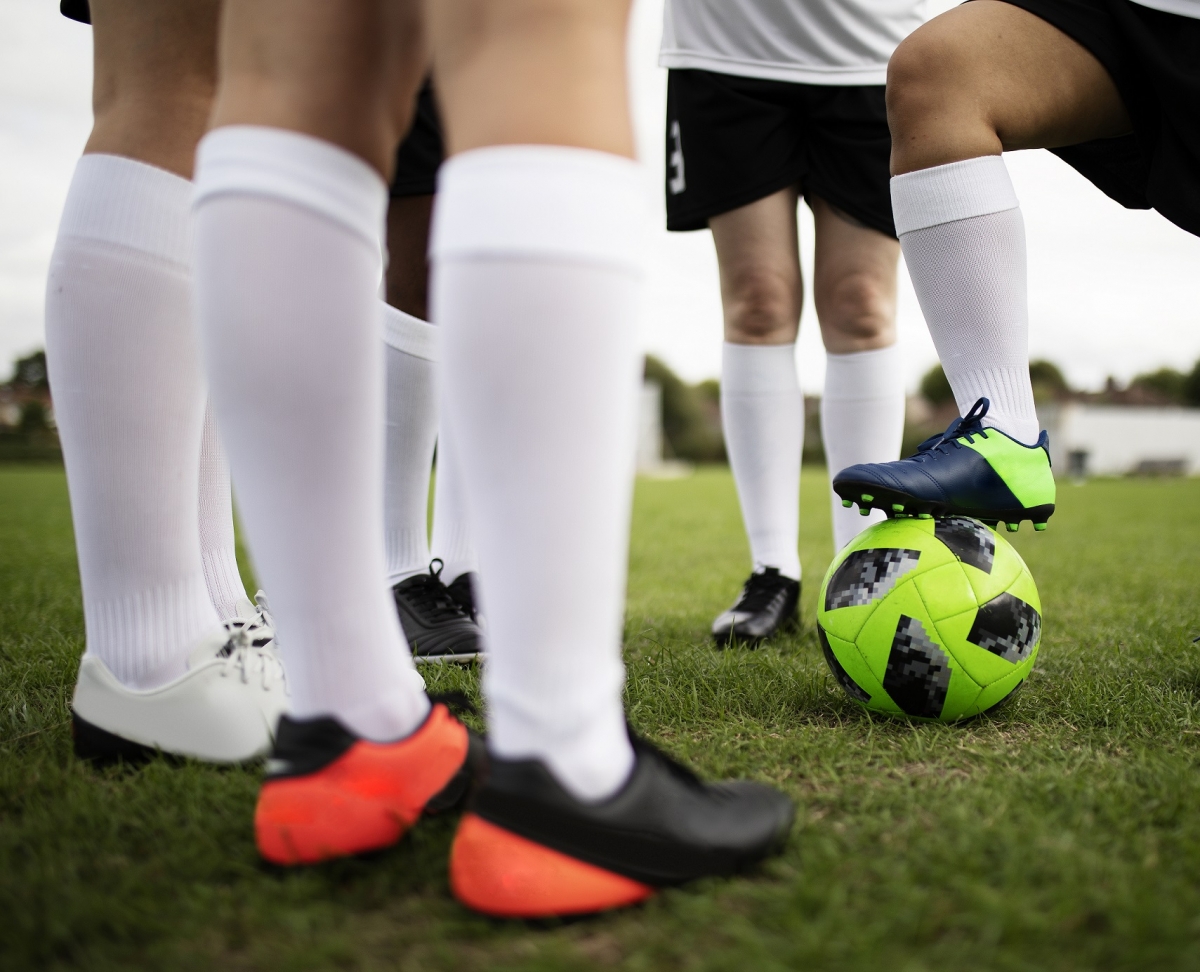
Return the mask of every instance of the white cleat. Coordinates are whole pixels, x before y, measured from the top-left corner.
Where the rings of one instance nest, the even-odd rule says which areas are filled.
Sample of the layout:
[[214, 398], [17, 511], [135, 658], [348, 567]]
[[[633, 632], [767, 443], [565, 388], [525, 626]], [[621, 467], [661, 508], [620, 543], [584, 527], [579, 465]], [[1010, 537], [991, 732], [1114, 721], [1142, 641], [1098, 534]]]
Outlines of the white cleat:
[[267, 647], [273, 645], [277, 651], [279, 646], [275, 641], [274, 621], [270, 613], [265, 591], [259, 590], [256, 594], [253, 602], [243, 596], [236, 601], [237, 616], [225, 622], [224, 626], [231, 635], [243, 630], [249, 635], [252, 645], [256, 647]]
[[102, 762], [124, 759], [134, 762], [158, 752], [216, 763], [240, 763], [268, 754], [278, 722], [287, 705], [287, 691], [283, 664], [273, 647], [255, 645], [249, 630], [223, 630], [202, 640], [190, 654], [188, 671], [173, 681], [152, 690], [130, 689], [120, 683], [99, 658], [86, 653], [82, 659], [72, 705], [75, 754], [81, 758]]

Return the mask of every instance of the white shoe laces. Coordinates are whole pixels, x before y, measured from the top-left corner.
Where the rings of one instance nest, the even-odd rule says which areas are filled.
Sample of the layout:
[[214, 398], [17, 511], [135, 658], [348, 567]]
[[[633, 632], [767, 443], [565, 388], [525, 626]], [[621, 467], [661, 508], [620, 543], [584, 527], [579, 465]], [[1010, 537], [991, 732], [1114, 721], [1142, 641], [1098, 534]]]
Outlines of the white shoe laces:
[[246, 625], [230, 630], [230, 636], [218, 655], [223, 660], [222, 677], [238, 676], [244, 684], [258, 683], [264, 691], [270, 691], [277, 683], [282, 685], [287, 695], [286, 671], [272, 639], [264, 645], [255, 644], [253, 632], [256, 626]]

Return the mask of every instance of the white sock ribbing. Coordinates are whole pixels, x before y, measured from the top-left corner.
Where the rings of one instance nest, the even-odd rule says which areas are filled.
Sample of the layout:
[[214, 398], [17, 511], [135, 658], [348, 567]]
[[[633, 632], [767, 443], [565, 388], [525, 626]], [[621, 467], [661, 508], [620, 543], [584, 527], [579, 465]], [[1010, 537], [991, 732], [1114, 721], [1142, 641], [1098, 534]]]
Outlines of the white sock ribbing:
[[158, 686], [184, 673], [192, 642], [220, 625], [206, 590], [197, 525], [199, 467], [205, 402], [198, 350], [190, 318], [189, 231], [190, 182], [171, 173], [121, 156], [89, 154], [79, 160], [67, 199], [49, 274], [46, 307], [48, 361], [56, 416], [67, 468], [84, 602], [88, 652], [97, 655], [121, 682], [137, 689]]
[[201, 446], [199, 489], [199, 534], [205, 579], [210, 598], [223, 621], [228, 621], [243, 615], [250, 603], [237, 565], [231, 489], [228, 464], [211, 409], [206, 409]]
[[438, 425], [436, 393], [437, 327], [384, 303], [383, 308], [386, 351], [386, 435], [384, 493], [385, 543], [389, 586], [428, 569], [430, 558], [428, 535], [428, 492]]
[[897, 229], [910, 276], [941, 361], [963, 416], [980, 396], [991, 400], [984, 422], [1029, 445], [1038, 441], [1039, 429], [1028, 371], [1028, 324], [1025, 234], [1019, 204], [1002, 157], [985, 156], [892, 177], [891, 192]]
[[[821, 428], [828, 470], [831, 476], [852, 464], [894, 461], [899, 458], [904, 427], [905, 397], [900, 351], [896, 344], [885, 348], [844, 354], [827, 354], [825, 385], [821, 405]], [[861, 516], [856, 508], [844, 508], [840, 498], [830, 490], [835, 553], [871, 524], [885, 518], [883, 511], [875, 510], [867, 517]]]
[[442, 579], [447, 585], [466, 572], [478, 572], [478, 562], [467, 514], [466, 500], [461, 479], [461, 467], [455, 453], [453, 438], [443, 425], [438, 439], [438, 458], [431, 547], [433, 556], [443, 561]]
[[804, 406], [796, 369], [794, 344], [764, 346], [727, 343], [723, 345], [720, 405], [727, 452], [734, 475], [755, 571], [774, 566], [785, 576], [798, 580], [802, 576], [798, 548], [800, 472], [804, 430]]
[[361, 159], [329, 143], [289, 131], [239, 125], [217, 129], [201, 140], [196, 163], [196, 293], [199, 325], [213, 404], [228, 453], [247, 535], [261, 579], [269, 592], [288, 666], [292, 713], [301, 718], [332, 714], [358, 734], [381, 741], [407, 736], [422, 722], [428, 710], [386, 583], [382, 517], [383, 443], [378, 420], [384, 409], [378, 286], [386, 185]]
[[442, 421], [453, 438], [479, 555], [482, 608], [488, 619], [489, 662], [483, 677], [489, 708], [489, 748], [500, 757], [542, 759], [563, 784], [581, 799], [600, 799], [619, 789], [634, 764], [621, 699], [624, 675], [620, 652], [640, 367], [637, 334], [641, 284], [640, 250], [645, 207], [639, 166], [626, 159], [589, 150], [554, 146], [505, 146], [468, 151], [449, 160], [441, 170], [432, 246], [434, 315], [443, 331]]

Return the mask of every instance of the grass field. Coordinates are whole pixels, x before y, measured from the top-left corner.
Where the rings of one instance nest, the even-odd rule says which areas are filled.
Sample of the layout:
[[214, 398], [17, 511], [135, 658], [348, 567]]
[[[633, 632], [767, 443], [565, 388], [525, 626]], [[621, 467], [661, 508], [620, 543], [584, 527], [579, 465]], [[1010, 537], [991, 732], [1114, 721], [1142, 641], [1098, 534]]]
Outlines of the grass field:
[[[61, 469], [0, 466], [0, 969], [506, 969], [868, 970], [1197, 969], [1200, 956], [1200, 644], [1200, 481], [1099, 481], [1064, 488], [1049, 533], [1014, 537], [1040, 585], [1046, 617], [1041, 656], [1026, 690], [998, 715], [957, 727], [874, 720], [841, 695], [823, 662], [812, 625], [818, 583], [830, 556], [827, 501], [821, 474], [806, 471], [801, 543], [806, 576], [803, 631], [759, 652], [717, 652], [704, 641], [710, 619], [731, 600], [748, 567], [732, 482], [725, 470], [638, 485], [627, 626], [628, 708], [638, 728], [709, 776], [746, 775], [781, 785], [800, 806], [786, 854], [749, 876], [669, 891], [638, 910], [584, 921], [533, 926], [492, 922], [462, 911], [448, 895], [444, 865], [454, 821], [430, 821], [382, 856], [287, 874], [268, 870], [256, 858], [249, 824], [260, 772], [153, 763], [139, 770], [93, 771], [71, 757], [66, 709], [84, 636], [66, 496]], [[433, 689], [476, 688], [474, 672], [449, 668], [430, 681]]]

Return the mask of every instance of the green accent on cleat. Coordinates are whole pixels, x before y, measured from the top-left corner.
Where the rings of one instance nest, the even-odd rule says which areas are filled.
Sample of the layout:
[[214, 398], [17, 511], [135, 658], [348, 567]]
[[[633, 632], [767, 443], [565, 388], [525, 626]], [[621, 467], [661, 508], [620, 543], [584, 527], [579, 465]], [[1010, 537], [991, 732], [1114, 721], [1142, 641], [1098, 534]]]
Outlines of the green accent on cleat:
[[890, 508], [895, 512], [900, 513], [904, 512], [905, 508], [903, 504], [897, 503], [893, 503]]
[[861, 495], [862, 501], [868, 503], [872, 502], [874, 500], [874, 496], [870, 494], [865, 494], [865, 493]]
[[1018, 522], [1016, 523], [1006, 523], [1006, 527], [1008, 531], [1014, 533], [1019, 531], [1020, 523]]
[[917, 516], [918, 519], [931, 519], [933, 518], [932, 514], [928, 513], [918, 513]]
[[1040, 523], [1034, 523], [1033, 526], [1035, 531], [1043, 531], [1047, 529], [1047, 522], [1042, 522]]
[[871, 508], [864, 506], [860, 506], [859, 510], [860, 516], [869, 516], [871, 512]]
[[842, 499], [842, 503], [843, 507], [849, 508], [853, 506], [853, 501], [849, 499]]

